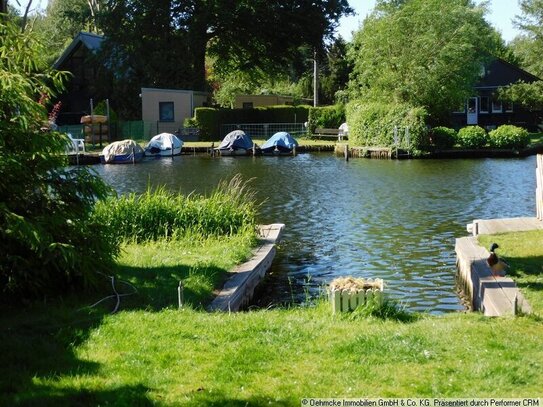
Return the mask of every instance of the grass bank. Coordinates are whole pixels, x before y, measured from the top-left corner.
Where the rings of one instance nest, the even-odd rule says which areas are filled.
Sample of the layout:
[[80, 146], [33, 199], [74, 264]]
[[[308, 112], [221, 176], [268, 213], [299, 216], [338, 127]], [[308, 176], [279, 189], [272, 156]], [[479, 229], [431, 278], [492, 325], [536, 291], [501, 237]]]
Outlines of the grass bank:
[[543, 324], [531, 317], [489, 319], [476, 314], [453, 314], [437, 317], [426, 316], [409, 323], [371, 318], [352, 319], [347, 316], [332, 316], [326, 303], [316, 307], [228, 314], [210, 314], [193, 310], [126, 310], [114, 315], [103, 315], [91, 324], [83, 325], [63, 314], [47, 313], [41, 315], [40, 324], [30, 325], [18, 319], [11, 321], [9, 335], [2, 334], [3, 350], [0, 371], [1, 402], [7, 405], [207, 405], [300, 405], [300, 398], [307, 397], [534, 397], [540, 395], [543, 378]]
[[543, 317], [543, 231], [539, 230], [538, 231], [518, 232], [493, 235], [482, 235], [478, 237], [480, 244], [488, 249], [493, 242], [499, 243], [500, 248], [496, 251], [510, 266], [507, 275], [513, 279], [524, 294], [536, 314]]

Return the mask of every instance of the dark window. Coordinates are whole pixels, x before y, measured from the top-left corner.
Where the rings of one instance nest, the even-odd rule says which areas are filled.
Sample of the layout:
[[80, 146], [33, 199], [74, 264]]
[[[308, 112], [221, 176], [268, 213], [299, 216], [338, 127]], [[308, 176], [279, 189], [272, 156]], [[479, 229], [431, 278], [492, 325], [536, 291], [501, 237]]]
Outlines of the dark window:
[[159, 102], [159, 120], [162, 121], [174, 121], [174, 102]]
[[480, 98], [480, 113], [489, 113], [489, 98], [484, 96]]
[[503, 105], [505, 112], [511, 113], [512, 111], [513, 113], [513, 104], [510, 102], [504, 102]]
[[253, 102], [243, 102], [243, 109], [252, 109], [253, 107]]
[[502, 102], [498, 100], [492, 100], [492, 113], [502, 113]]

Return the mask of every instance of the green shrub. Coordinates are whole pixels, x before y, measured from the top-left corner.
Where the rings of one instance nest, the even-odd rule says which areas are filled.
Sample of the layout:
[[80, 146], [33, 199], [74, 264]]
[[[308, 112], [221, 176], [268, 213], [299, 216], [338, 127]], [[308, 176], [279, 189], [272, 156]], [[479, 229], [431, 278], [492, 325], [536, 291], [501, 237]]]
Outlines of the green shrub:
[[530, 138], [527, 130], [523, 128], [512, 125], [502, 125], [489, 133], [489, 142], [492, 147], [499, 148], [521, 149], [526, 147], [530, 143]]
[[354, 145], [361, 146], [395, 147], [395, 134], [398, 139], [398, 147], [414, 153], [429, 150], [429, 143], [426, 122], [428, 114], [424, 108], [416, 107], [406, 104], [383, 103], [375, 102], [367, 103], [361, 100], [355, 100], [347, 105], [347, 121], [349, 128], [349, 138]]
[[461, 147], [469, 149], [476, 149], [484, 147], [487, 144], [488, 138], [487, 134], [485, 130], [479, 126], [466, 126], [468, 127], [461, 128], [458, 133], [457, 138], [458, 143]]
[[308, 127], [308, 132], [313, 134], [316, 128], [339, 128], [340, 125], [346, 121], [345, 112], [345, 106], [337, 104], [332, 106], [314, 107], [309, 108]]
[[101, 202], [95, 207], [94, 218], [97, 223], [105, 225], [117, 233], [116, 239], [119, 243], [126, 240], [137, 242], [153, 241], [193, 233], [203, 236], [216, 236], [233, 235], [255, 227], [256, 207], [254, 195], [240, 177], [236, 176], [228, 183], [223, 182], [218, 187], [209, 197], [193, 195], [185, 196], [169, 192], [162, 188], [148, 191], [142, 195], [132, 194]]
[[453, 147], [456, 142], [457, 133], [454, 129], [448, 128], [439, 126], [441, 127], [435, 127], [430, 130], [430, 140], [432, 145], [437, 149], [449, 149]]

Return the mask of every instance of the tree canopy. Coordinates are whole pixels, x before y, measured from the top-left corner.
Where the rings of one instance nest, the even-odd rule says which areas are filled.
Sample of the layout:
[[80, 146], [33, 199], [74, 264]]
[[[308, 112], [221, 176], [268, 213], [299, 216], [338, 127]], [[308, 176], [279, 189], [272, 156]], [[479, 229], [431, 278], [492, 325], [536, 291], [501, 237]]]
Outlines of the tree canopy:
[[522, 35], [517, 37], [512, 41], [511, 45], [515, 54], [519, 59], [522, 67], [531, 73], [539, 77], [543, 77], [543, 61], [541, 57], [543, 54], [543, 0], [520, 0], [521, 15], [515, 18], [515, 25], [522, 31]]
[[367, 100], [405, 103], [426, 108], [432, 121], [439, 121], [448, 116], [453, 107], [460, 106], [472, 92], [472, 88], [480, 76], [481, 68], [485, 62], [500, 46], [500, 39], [484, 18], [485, 8], [477, 6], [470, 0], [407, 0], [403, 1], [381, 1], [377, 8], [364, 22], [361, 29], [355, 35], [348, 55], [354, 66], [349, 85], [350, 96], [361, 97]]

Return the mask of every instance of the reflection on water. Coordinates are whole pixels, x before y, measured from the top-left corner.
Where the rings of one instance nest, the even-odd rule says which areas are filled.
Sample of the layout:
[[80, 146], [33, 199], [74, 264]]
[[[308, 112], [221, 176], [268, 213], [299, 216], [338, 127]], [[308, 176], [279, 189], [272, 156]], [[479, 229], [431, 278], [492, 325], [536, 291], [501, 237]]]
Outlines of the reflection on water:
[[254, 178], [252, 184], [263, 203], [260, 218], [261, 223], [285, 223], [286, 227], [276, 260], [261, 292], [260, 306], [289, 300], [302, 292], [304, 283], [316, 289], [337, 276], [382, 277], [386, 282], [387, 291], [413, 310], [436, 312], [460, 310], [462, 306], [455, 292], [455, 267], [454, 238], [466, 235], [465, 225], [477, 218], [529, 216], [535, 213], [535, 158], [517, 159], [443, 160], [372, 160], [358, 159], [347, 162], [330, 154], [303, 154], [296, 157], [216, 158], [197, 156], [186, 156], [147, 161], [136, 165], [108, 165], [95, 167], [98, 173], [121, 193], [143, 191], [150, 185], [164, 184], [170, 189], [185, 194], [192, 192], [208, 193], [221, 181], [241, 172], [245, 178]]

